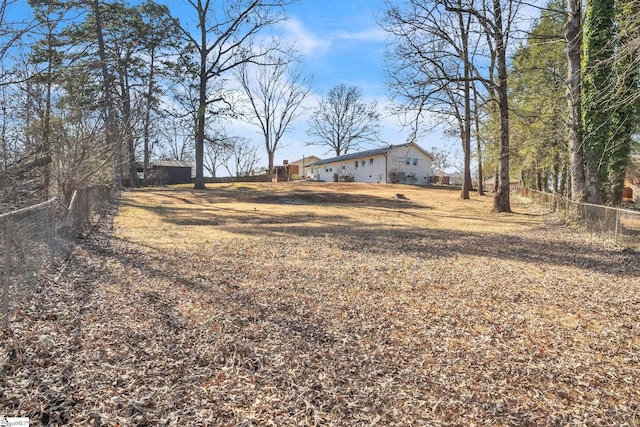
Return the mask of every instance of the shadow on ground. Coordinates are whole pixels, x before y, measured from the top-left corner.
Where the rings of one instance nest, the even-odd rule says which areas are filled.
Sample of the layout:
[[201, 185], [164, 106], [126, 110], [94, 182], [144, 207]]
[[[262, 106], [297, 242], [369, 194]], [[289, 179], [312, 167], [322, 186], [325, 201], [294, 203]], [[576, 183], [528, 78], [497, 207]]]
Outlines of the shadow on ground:
[[[482, 223], [501, 219], [493, 216], [479, 218], [466, 212], [444, 212], [408, 199], [398, 198], [394, 187], [380, 187], [382, 196], [358, 193], [351, 187], [328, 186], [321, 188], [314, 185], [275, 187], [269, 191], [229, 184], [198, 192], [188, 189], [168, 189], [152, 190], [164, 203], [149, 205], [125, 201], [123, 205], [143, 209], [160, 217], [163, 222], [177, 226], [198, 227], [203, 227], [202, 233], [212, 232], [211, 227], [240, 235], [268, 238], [290, 237], [301, 243], [306, 239], [329, 238], [344, 252], [384, 252], [391, 255], [408, 254], [426, 258], [480, 256], [490, 260], [494, 259], [522, 261], [527, 263], [572, 266], [589, 271], [609, 272], [635, 277], [640, 276], [638, 251], [609, 249], [606, 245], [588, 244], [579, 239], [564, 240], [539, 227], [558, 227], [558, 231], [568, 231], [558, 224], [537, 225], [532, 219], [543, 214], [517, 213], [508, 215], [508, 223], [528, 227], [529, 231], [503, 234], [482, 231]], [[427, 226], [416, 226], [411, 223], [412, 218], [429, 218], [429, 214], [451, 221], [475, 221], [479, 223], [478, 231], [433, 228]], [[329, 206], [370, 210], [372, 217], [379, 212], [383, 215], [391, 213], [398, 221], [388, 222], [359, 220], [368, 216], [353, 217], [334, 210], [332, 214], [324, 214]], [[282, 205], [300, 205], [301, 209], [283, 213], [277, 208]], [[452, 193], [451, 188], [433, 188], [434, 191]], [[399, 186], [399, 191], [414, 191]], [[242, 205], [232, 206], [240, 201]]]

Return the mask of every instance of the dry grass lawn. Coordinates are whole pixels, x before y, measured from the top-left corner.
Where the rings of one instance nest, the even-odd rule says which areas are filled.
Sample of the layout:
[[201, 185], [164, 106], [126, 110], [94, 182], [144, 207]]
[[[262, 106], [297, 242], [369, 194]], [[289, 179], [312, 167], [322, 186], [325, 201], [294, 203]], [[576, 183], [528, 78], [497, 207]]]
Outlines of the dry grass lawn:
[[340, 426], [451, 426], [640, 425], [640, 257], [637, 251], [571, 231], [523, 200], [513, 200], [514, 214], [492, 214], [490, 196], [461, 201], [456, 190], [388, 185], [297, 183], [262, 184], [213, 185], [199, 193], [188, 188], [148, 189], [123, 193], [121, 207], [110, 232], [98, 230], [78, 248], [69, 264], [41, 287], [31, 304], [18, 314], [6, 339], [0, 410], [10, 416], [29, 415], [34, 426], [42, 423], [82, 425], [263, 426], [335, 425]]

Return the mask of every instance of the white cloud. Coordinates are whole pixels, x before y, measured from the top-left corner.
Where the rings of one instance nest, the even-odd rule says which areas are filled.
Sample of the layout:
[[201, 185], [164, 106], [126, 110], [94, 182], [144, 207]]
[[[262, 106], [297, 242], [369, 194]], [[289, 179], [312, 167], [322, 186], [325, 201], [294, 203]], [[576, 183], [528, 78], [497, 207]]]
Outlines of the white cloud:
[[387, 32], [381, 28], [377, 27], [372, 28], [360, 31], [352, 32], [344, 30], [338, 31], [331, 34], [330, 37], [333, 40], [341, 40], [371, 42], [385, 42], [388, 36]]
[[385, 42], [388, 35], [383, 29], [376, 27], [358, 31], [351, 31], [345, 30], [331, 31], [321, 35], [316, 34], [304, 26], [302, 22], [295, 18], [291, 18], [279, 24], [283, 34], [283, 40], [288, 44], [292, 45], [302, 54], [306, 56], [321, 57], [327, 53], [335, 42], [343, 42], [347, 41], [381, 43]]
[[319, 37], [307, 30], [300, 21], [294, 18], [291, 18], [281, 23], [280, 25], [284, 33], [283, 38], [286, 43], [291, 45], [300, 53], [307, 56], [322, 56], [328, 51], [331, 45], [331, 41], [325, 38]]

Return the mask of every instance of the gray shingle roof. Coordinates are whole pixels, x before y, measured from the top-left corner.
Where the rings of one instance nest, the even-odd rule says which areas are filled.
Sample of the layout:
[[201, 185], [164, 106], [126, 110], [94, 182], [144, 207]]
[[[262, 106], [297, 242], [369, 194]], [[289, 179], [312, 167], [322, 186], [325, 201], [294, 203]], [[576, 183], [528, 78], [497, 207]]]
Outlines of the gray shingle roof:
[[339, 156], [321, 160], [305, 166], [305, 167], [316, 166], [331, 163], [343, 161], [352, 160], [358, 158], [375, 156], [376, 155], [385, 154], [397, 148], [410, 145], [410, 143], [406, 143], [408, 144], [390, 145], [385, 147], [359, 152], [355, 153], [351, 153]]
[[152, 166], [167, 167], [193, 167], [191, 163], [182, 161], [172, 160], [152, 160], [150, 162]]

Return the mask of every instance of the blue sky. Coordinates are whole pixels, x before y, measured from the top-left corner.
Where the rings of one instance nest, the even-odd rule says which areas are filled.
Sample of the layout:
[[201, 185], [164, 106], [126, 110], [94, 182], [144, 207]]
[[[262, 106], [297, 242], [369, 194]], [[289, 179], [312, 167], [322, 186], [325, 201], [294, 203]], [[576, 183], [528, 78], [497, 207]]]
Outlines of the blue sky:
[[[276, 164], [281, 164], [284, 159], [292, 161], [311, 155], [326, 157], [333, 155], [321, 146], [306, 146], [309, 112], [331, 88], [342, 83], [360, 88], [366, 101], [376, 101], [384, 117], [382, 121], [381, 138], [385, 143], [393, 144], [404, 143], [410, 132], [402, 128], [397, 118], [388, 114], [389, 99], [385, 85], [383, 64], [387, 35], [378, 24], [385, 7], [385, 0], [300, 0], [288, 7], [288, 20], [279, 24], [275, 31], [282, 35], [287, 43], [293, 44], [301, 55], [302, 72], [313, 75], [314, 82], [312, 92], [305, 104], [308, 109], [299, 119], [294, 122], [278, 148], [275, 158]], [[266, 155], [258, 128], [246, 123], [234, 123], [227, 128], [230, 134], [250, 138], [259, 148], [260, 163], [266, 164]], [[450, 146], [457, 150], [459, 142], [444, 138], [440, 132], [435, 132], [417, 141], [428, 151], [434, 146]], [[183, 0], [164, 0], [165, 4], [184, 22], [192, 18], [193, 9]], [[24, 16], [23, 0], [19, 0], [14, 7], [13, 13]]]
[[[376, 101], [385, 117], [382, 121], [381, 137], [384, 142], [392, 144], [405, 143], [410, 131], [402, 128], [397, 118], [389, 115], [385, 108], [389, 106], [388, 95], [385, 84], [383, 63], [387, 34], [378, 24], [385, 7], [384, 0], [301, 0], [288, 9], [289, 20], [280, 24], [278, 29], [288, 42], [293, 44], [302, 55], [304, 71], [314, 76], [313, 95], [306, 103], [309, 108], [314, 108], [320, 96], [325, 95], [333, 87], [342, 83], [361, 88], [363, 96], [367, 101]], [[278, 165], [285, 159], [292, 161], [311, 155], [326, 157], [333, 155], [322, 147], [305, 145], [309, 138], [306, 134], [309, 111], [293, 124], [292, 129], [285, 136], [281, 146], [276, 152], [275, 161]], [[430, 136], [424, 137], [417, 142], [429, 151], [434, 146], [452, 145], [457, 149], [456, 141], [446, 140], [440, 132], [435, 132]], [[246, 125], [232, 127], [241, 134], [260, 144], [260, 136], [256, 130]], [[266, 156], [261, 146], [260, 157], [265, 162]]]
[[[283, 160], [295, 161], [305, 156], [315, 155], [321, 157], [333, 156], [328, 147], [310, 146], [306, 144], [310, 139], [307, 134], [309, 116], [321, 97], [326, 95], [331, 88], [342, 83], [360, 88], [366, 102], [376, 101], [384, 118], [381, 123], [381, 144], [397, 144], [406, 142], [410, 131], [402, 128], [398, 119], [388, 113], [390, 103], [384, 80], [384, 53], [388, 36], [378, 23], [384, 12], [385, 0], [300, 0], [287, 7], [288, 20], [280, 23], [273, 30], [283, 38], [286, 44], [294, 46], [301, 56], [301, 72], [313, 75], [312, 95], [304, 102], [307, 109], [301, 117], [293, 122], [280, 144], [275, 154], [275, 165], [282, 164]], [[226, 126], [228, 134], [247, 138], [257, 145], [261, 165], [266, 166], [267, 157], [259, 128], [247, 123], [237, 122]], [[441, 132], [434, 132], [416, 142], [429, 151], [434, 146], [453, 146], [455, 152], [459, 144], [455, 141], [445, 138]], [[164, 0], [172, 12], [188, 25], [193, 18], [193, 9], [182, 0]]]
[[380, 0], [327, 0], [304, 0], [290, 8], [290, 20], [282, 24], [285, 33], [293, 39], [296, 46], [303, 54], [307, 66], [315, 75], [317, 89], [323, 92], [340, 83], [355, 84], [371, 95], [379, 95], [384, 93], [384, 83], [382, 77], [382, 60], [387, 36], [377, 23], [378, 16], [382, 13], [384, 2]]

